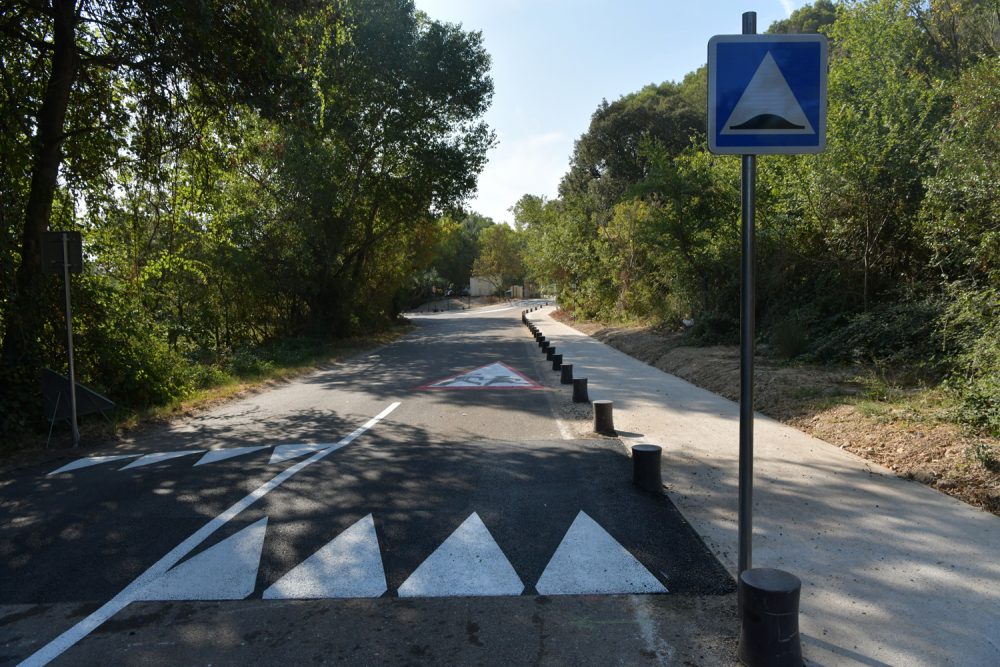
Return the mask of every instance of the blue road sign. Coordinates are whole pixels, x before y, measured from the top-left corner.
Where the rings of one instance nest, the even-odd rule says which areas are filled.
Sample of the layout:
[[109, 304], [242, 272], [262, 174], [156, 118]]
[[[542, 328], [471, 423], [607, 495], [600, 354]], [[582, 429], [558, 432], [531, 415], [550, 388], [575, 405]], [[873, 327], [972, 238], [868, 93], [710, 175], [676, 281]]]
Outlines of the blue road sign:
[[818, 34], [795, 35], [724, 35], [712, 37], [709, 42], [708, 63], [709, 90], [708, 133], [710, 151], [722, 154], [770, 154], [817, 153], [825, 148], [827, 93], [827, 38]]

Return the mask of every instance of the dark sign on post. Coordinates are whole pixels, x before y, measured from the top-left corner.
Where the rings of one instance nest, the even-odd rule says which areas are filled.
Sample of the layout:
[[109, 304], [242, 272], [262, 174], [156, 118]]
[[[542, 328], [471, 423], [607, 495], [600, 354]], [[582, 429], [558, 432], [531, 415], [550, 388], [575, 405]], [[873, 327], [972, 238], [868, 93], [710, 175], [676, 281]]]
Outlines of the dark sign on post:
[[83, 269], [82, 242], [81, 232], [58, 232], [43, 232], [41, 250], [43, 271], [49, 274], [62, 275], [64, 271], [64, 258], [63, 239], [66, 238], [66, 250], [70, 273], [81, 273]]

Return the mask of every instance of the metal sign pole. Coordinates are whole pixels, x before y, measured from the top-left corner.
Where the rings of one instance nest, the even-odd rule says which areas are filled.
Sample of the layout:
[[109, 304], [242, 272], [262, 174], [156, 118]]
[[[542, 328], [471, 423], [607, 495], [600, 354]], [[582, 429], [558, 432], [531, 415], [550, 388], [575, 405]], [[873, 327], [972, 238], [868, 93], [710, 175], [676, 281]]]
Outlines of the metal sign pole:
[[[739, 457], [738, 570], [740, 574], [752, 567], [752, 508], [753, 474], [753, 397], [755, 290], [754, 275], [756, 155], [746, 155], [742, 155], [741, 183], [742, 225], [741, 278], [741, 344]], [[756, 34], [756, 12], [747, 12], [742, 15], [742, 32], [749, 35]]]
[[70, 414], [73, 444], [74, 449], [79, 446], [80, 438], [77, 421], [77, 408], [72, 326], [72, 317], [70, 293], [70, 262], [68, 244], [68, 234], [62, 233], [64, 287], [65, 291], [65, 313], [66, 317], [69, 383]]

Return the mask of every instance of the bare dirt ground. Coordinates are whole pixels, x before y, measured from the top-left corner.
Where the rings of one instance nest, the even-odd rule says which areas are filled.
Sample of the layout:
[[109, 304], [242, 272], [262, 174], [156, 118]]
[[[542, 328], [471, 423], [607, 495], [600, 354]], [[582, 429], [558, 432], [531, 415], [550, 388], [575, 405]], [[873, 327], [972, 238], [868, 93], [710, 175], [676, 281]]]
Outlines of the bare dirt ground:
[[[933, 400], [920, 400], [928, 392], [896, 392], [895, 397], [884, 401], [872, 396], [865, 379], [871, 370], [860, 367], [836, 367], [786, 363], [769, 359], [763, 347], [755, 360], [755, 406], [758, 411], [892, 470], [899, 476], [913, 479], [1000, 516], [1000, 469], [990, 470], [967, 452], [976, 445], [989, 447], [1000, 453], [1000, 440], [973, 436], [947, 420]], [[739, 348], [735, 346], [683, 347], [681, 334], [657, 331], [647, 327], [621, 327], [574, 319], [557, 310], [555, 318], [646, 363], [735, 401], [739, 398]]]

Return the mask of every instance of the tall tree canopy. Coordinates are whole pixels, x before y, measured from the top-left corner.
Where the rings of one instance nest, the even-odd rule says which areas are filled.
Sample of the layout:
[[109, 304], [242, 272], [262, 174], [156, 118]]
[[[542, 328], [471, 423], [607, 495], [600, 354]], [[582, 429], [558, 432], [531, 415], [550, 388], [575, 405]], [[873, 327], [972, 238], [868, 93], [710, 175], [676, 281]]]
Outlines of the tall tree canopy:
[[73, 229], [83, 231], [87, 267], [73, 282], [80, 380], [136, 406], [177, 398], [211, 378], [211, 364], [229, 358], [239, 348], [290, 335], [338, 336], [391, 321], [409, 292], [412, 277], [434, 261], [438, 216], [457, 209], [474, 188], [494, 136], [481, 119], [492, 97], [490, 62], [480, 35], [417, 13], [411, 0], [313, 0], [280, 4], [259, 0], [212, 0], [195, 4], [165, 0], [50, 0], [7, 2], [0, 13], [0, 221], [0, 309], [3, 426], [16, 427], [40, 418], [38, 374], [43, 365], [64, 368], [58, 281], [40, 273], [39, 246], [43, 230]]

